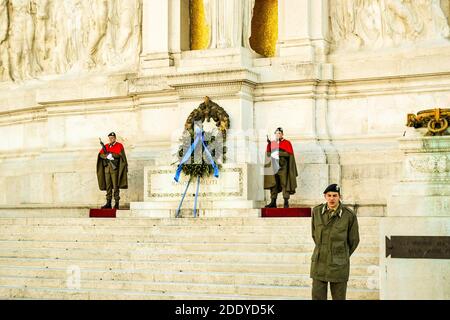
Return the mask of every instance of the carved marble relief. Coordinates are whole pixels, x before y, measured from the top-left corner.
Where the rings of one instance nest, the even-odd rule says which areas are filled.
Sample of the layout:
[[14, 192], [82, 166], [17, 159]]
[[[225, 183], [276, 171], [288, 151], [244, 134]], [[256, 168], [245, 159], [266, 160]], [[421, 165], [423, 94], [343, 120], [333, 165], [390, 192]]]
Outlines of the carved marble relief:
[[8, 10], [8, 0], [0, 0], [0, 81], [4, 79], [9, 79], [9, 59], [7, 43], [9, 21]]
[[356, 50], [366, 48], [377, 48], [395, 46], [420, 41], [446, 39], [450, 38], [449, 19], [449, 0], [330, 0], [330, 26], [334, 49]]
[[119, 68], [135, 65], [138, 61], [141, 45], [141, 34], [142, 0], [0, 0], [0, 81], [12, 80], [16, 81], [34, 78], [44, 75], [60, 74], [73, 71], [89, 70], [103, 68]]

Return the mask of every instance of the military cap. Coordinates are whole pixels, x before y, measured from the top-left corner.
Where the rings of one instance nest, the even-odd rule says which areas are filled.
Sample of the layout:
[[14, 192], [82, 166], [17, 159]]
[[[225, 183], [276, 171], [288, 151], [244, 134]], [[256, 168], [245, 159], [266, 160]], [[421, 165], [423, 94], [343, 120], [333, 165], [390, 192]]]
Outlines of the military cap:
[[108, 137], [111, 136], [117, 137], [115, 136], [117, 135], [113, 132], [112, 131], [109, 135], [108, 133]]
[[275, 133], [279, 131], [279, 132], [283, 133], [283, 129], [280, 127], [278, 127], [275, 131]]
[[332, 184], [328, 186], [323, 193], [325, 194], [329, 192], [336, 192], [340, 194], [340, 187], [336, 184]]

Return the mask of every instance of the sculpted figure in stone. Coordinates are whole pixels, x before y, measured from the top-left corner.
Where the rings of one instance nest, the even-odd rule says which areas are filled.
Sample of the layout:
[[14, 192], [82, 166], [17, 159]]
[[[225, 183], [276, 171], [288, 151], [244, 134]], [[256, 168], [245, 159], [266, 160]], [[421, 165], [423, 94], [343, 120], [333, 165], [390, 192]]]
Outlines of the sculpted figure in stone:
[[379, 5], [378, 1], [368, 0], [359, 0], [356, 4], [355, 12], [356, 12], [355, 28], [354, 33], [359, 37], [361, 42], [359, 43], [361, 46], [374, 47], [381, 47], [382, 38], [381, 34], [382, 30], [381, 23], [381, 9]]
[[441, 3], [441, 7], [447, 20], [448, 25], [450, 25], [450, 0], [442, 0]]
[[251, 23], [255, 1], [256, 0], [233, 0], [231, 1], [225, 1], [223, 9], [224, 12], [223, 19], [220, 23], [224, 25], [225, 33], [224, 31], [225, 39], [222, 43], [227, 47], [246, 47], [251, 49], [249, 39], [251, 35]]
[[242, 22], [243, 28], [242, 33], [243, 35], [242, 44], [244, 47], [252, 50], [250, 43], [251, 31], [251, 24], [253, 16], [253, 11], [255, 3], [255, 0], [244, 0], [243, 7], [242, 5], [243, 11], [243, 24]]
[[[73, 12], [72, 0], [67, 1], [54, 1], [54, 8], [51, 21], [52, 28], [55, 39], [55, 45], [52, 56], [54, 72], [59, 73], [64, 73], [69, 69], [74, 58], [73, 45], [72, 47], [71, 42], [73, 27], [73, 21], [71, 18], [75, 12]], [[70, 11], [72, 14], [68, 15]]]
[[0, 44], [1, 44], [5, 43], [7, 38], [8, 32], [9, 23], [8, 6], [8, 0], [0, 0]]
[[333, 37], [335, 48], [357, 49], [361, 47], [376, 48], [423, 40], [428, 40], [448, 38], [450, 34], [448, 20], [445, 14], [445, 8], [449, 7], [448, 0], [330, 0], [330, 11], [331, 33]]
[[77, 70], [83, 68], [82, 61], [86, 55], [86, 47], [88, 46], [89, 36], [89, 17], [88, 12], [90, 3], [85, 0], [71, 0], [70, 6], [67, 10], [69, 16], [67, 17], [68, 41], [68, 47], [70, 50], [70, 59], [72, 68]]
[[34, 54], [33, 53], [33, 43], [35, 31], [35, 27], [32, 15], [32, 4], [31, 0], [10, 0], [11, 6], [9, 38], [11, 69], [11, 75], [14, 80], [19, 80], [32, 77], [36, 72], [40, 71], [36, 63]]
[[90, 10], [91, 14], [89, 26], [90, 33], [89, 34], [89, 40], [87, 50], [87, 56], [86, 67], [91, 68], [95, 67], [99, 63], [98, 58], [99, 57], [98, 53], [102, 43], [102, 41], [106, 36], [108, 24], [109, 4], [109, 0], [94, 0], [90, 2]]
[[[221, 29], [218, 24], [220, 19], [218, 16], [218, 10], [217, 6], [219, 0], [204, 0], [204, 7], [207, 24], [209, 25], [210, 29], [210, 41], [209, 48], [214, 48], [218, 47], [218, 34]], [[221, 33], [223, 38], [223, 30]]]
[[405, 39], [410, 40], [416, 40], [421, 34], [424, 27], [424, 22], [419, 18], [418, 13], [415, 9], [413, 3], [409, 0], [384, 0], [384, 25], [386, 34], [388, 41], [393, 41], [395, 45]]
[[20, 80], [30, 78], [42, 74], [57, 74], [84, 69], [91, 69], [97, 66], [111, 65], [131, 65], [138, 61], [141, 43], [142, 0], [4, 0], [0, 0], [0, 81], [6, 79]]
[[209, 48], [224, 48], [239, 47], [243, 46], [251, 49], [249, 40], [251, 33], [251, 22], [255, 0], [204, 0], [204, 4], [206, 19], [211, 31], [210, 42]]
[[33, 0], [33, 4], [35, 16], [36, 26], [35, 31], [34, 46], [36, 59], [40, 69], [44, 69], [44, 61], [48, 59], [49, 55], [49, 51], [47, 46], [49, 41], [48, 38], [48, 28], [50, 13], [51, 0]]
[[9, 24], [8, 6], [9, 0], [0, 0], [0, 81], [8, 80], [10, 79], [9, 70], [8, 41], [7, 43]]
[[110, 3], [110, 8], [109, 19], [110, 25], [108, 35], [108, 47], [113, 53], [111, 64], [119, 64], [130, 61], [137, 62], [139, 57], [141, 40], [140, 26], [141, 24], [141, 0], [116, 0], [111, 2]]
[[[419, 0], [418, 8], [420, 9], [418, 15], [425, 21], [426, 33], [430, 38], [440, 38], [438, 37], [448, 38], [450, 35], [449, 22], [445, 13], [446, 8], [448, 8], [448, 0], [443, 1], [439, 0]], [[427, 25], [426, 21], [431, 21]]]
[[357, 7], [362, 5], [359, 0], [356, 4], [354, 0], [331, 0], [330, 3], [330, 7], [331, 27], [333, 38], [336, 44], [341, 46], [346, 47], [358, 48], [361, 44], [361, 38], [356, 34], [355, 30], [355, 26]]
[[53, 31], [54, 36], [55, 46], [52, 52], [52, 64], [54, 68], [54, 72], [58, 73], [62, 73], [67, 70], [69, 65], [68, 52], [68, 31], [66, 18], [66, 8], [65, 1], [55, 1], [54, 8], [51, 20], [51, 27]]
[[386, 27], [387, 35], [396, 44], [406, 40], [415, 41], [419, 39], [431, 40], [436, 39], [448, 38], [450, 34], [448, 22], [443, 10], [446, 6], [441, 6], [443, 2], [439, 0], [384, 0], [385, 11], [386, 11], [384, 24]]

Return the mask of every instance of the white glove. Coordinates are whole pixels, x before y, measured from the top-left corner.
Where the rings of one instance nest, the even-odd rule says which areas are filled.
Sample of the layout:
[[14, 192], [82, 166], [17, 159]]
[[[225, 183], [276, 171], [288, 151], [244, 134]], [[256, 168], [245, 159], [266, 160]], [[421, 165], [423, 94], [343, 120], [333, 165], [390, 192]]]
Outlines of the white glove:
[[109, 153], [106, 158], [109, 160], [114, 160], [114, 159], [111, 153]]
[[271, 157], [275, 159], [279, 159], [279, 150], [275, 150], [277, 151], [273, 151], [271, 154]]

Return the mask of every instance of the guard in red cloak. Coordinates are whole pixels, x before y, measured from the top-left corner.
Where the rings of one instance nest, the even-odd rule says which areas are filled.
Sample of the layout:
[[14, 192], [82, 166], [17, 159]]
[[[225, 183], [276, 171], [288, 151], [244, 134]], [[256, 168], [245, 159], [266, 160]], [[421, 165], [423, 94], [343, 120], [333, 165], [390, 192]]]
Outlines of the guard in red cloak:
[[128, 169], [128, 165], [124, 147], [122, 144], [116, 141], [116, 134], [112, 131], [108, 136], [110, 143], [105, 144], [106, 154], [102, 147], [100, 150], [97, 159], [97, 177], [100, 191], [106, 191], [106, 204], [102, 208], [104, 209], [111, 208], [113, 204], [111, 204], [113, 195], [114, 195], [115, 203], [114, 208], [119, 209], [120, 189], [128, 189], [128, 184], [127, 175]]
[[295, 193], [297, 185], [296, 179], [298, 175], [294, 153], [291, 142], [283, 138], [283, 129], [279, 127], [275, 130], [276, 141], [271, 141], [267, 138], [266, 159], [264, 181], [264, 189], [269, 189], [271, 194], [271, 202], [265, 207], [270, 208], [276, 208], [276, 201], [278, 193], [282, 192], [284, 200], [284, 207], [288, 209], [290, 195]]

